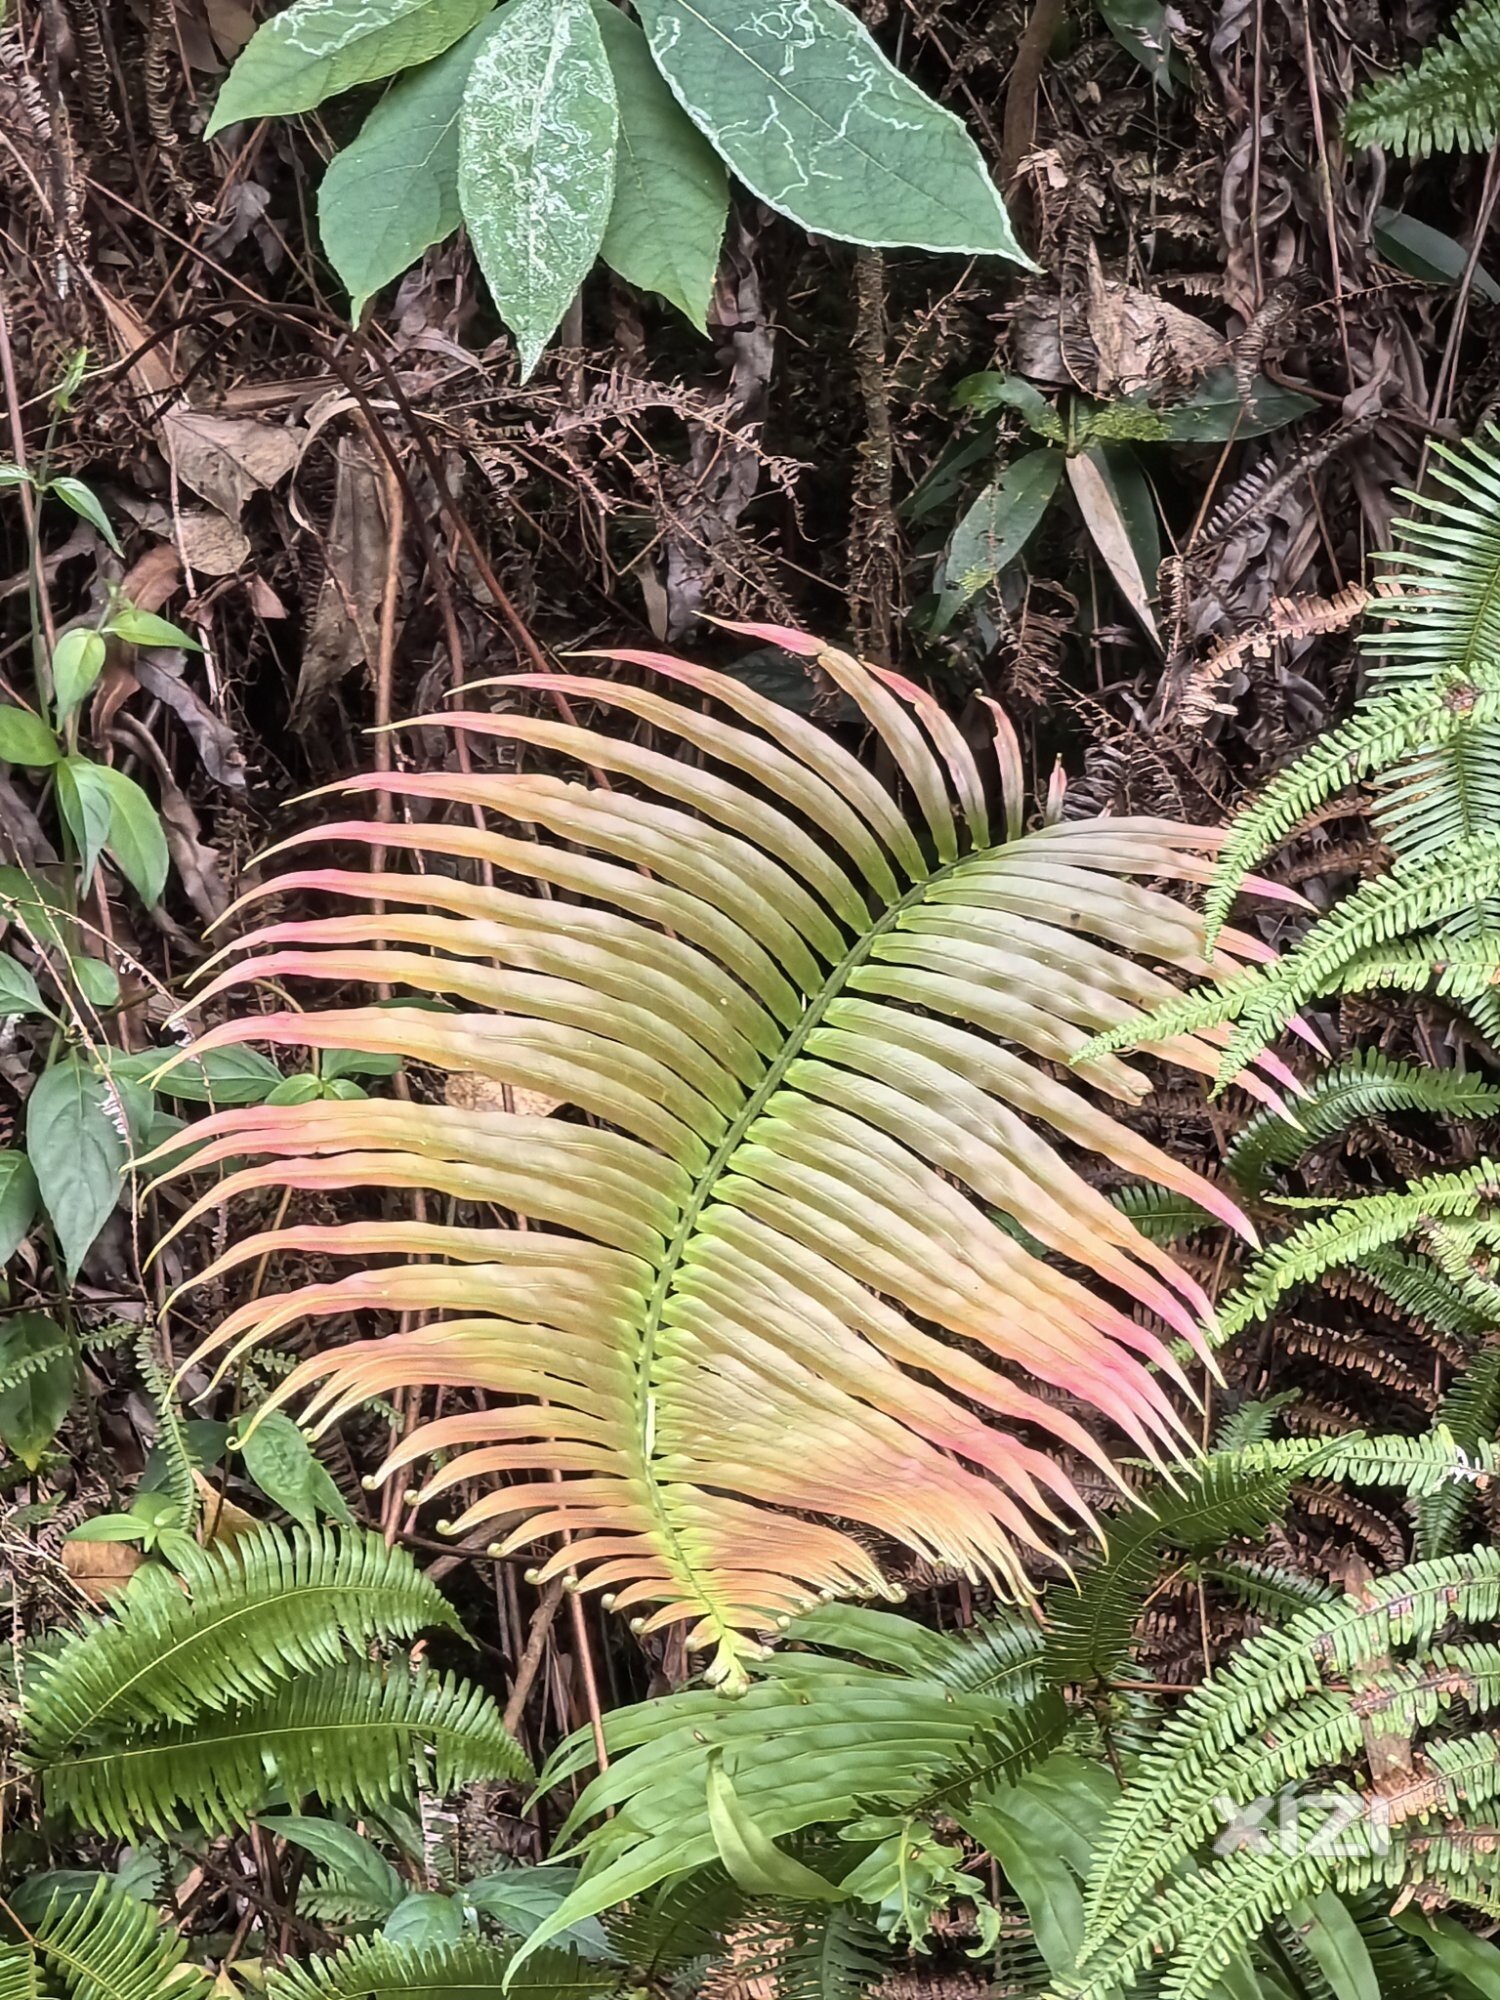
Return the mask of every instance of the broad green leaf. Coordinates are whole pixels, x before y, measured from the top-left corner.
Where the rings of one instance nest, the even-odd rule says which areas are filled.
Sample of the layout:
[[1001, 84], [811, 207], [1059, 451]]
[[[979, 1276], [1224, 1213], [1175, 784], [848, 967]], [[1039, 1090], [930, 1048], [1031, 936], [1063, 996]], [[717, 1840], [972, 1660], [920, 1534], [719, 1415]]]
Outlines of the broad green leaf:
[[52, 731], [44, 721], [30, 711], [17, 706], [0, 706], [0, 762], [30, 766], [45, 766], [57, 763], [63, 753]]
[[67, 1413], [77, 1372], [77, 1358], [71, 1340], [51, 1318], [41, 1312], [24, 1312], [9, 1317], [0, 1333], [0, 1376], [24, 1363], [27, 1371], [0, 1394], [0, 1441], [30, 1470], [35, 1470]]
[[1100, 14], [1116, 39], [1150, 74], [1153, 83], [1167, 98], [1175, 95], [1172, 73], [1172, 51], [1168, 9], [1162, 0], [1097, 0]]
[[65, 818], [83, 856], [83, 881], [90, 880], [100, 847], [107, 847], [122, 873], [148, 906], [159, 901], [166, 879], [170, 857], [158, 813], [141, 787], [119, 770], [76, 756], [68, 757], [58, 776], [59, 798]]
[[1133, 456], [1124, 448], [1101, 446], [1065, 460], [1069, 483], [1092, 540], [1126, 602], [1153, 641], [1160, 643], [1150, 600], [1155, 590], [1161, 552], [1155, 506], [1148, 486]]
[[[1383, 207], [1375, 212], [1373, 231], [1374, 244], [1384, 258], [1399, 269], [1426, 282], [1455, 285], [1461, 281], [1468, 262], [1469, 251], [1454, 238], [1402, 212]], [[1483, 265], [1476, 265], [1472, 280], [1473, 292], [1491, 304], [1500, 301], [1500, 286]]]
[[700, 329], [704, 330], [727, 215], [728, 181], [718, 156], [678, 105], [651, 56], [644, 34], [611, 0], [594, 0], [594, 9], [614, 79], [619, 115], [619, 137], [614, 196], [601, 252], [606, 263], [630, 284], [661, 294]]
[[352, 1050], [328, 1050], [320, 1053], [318, 1069], [323, 1082], [352, 1077], [382, 1077], [396, 1074], [401, 1068], [401, 1057], [387, 1053], [376, 1053]]
[[0, 1019], [48, 1012], [34, 978], [26, 968], [7, 956], [0, 955]]
[[247, 1472], [264, 1493], [305, 1528], [313, 1531], [320, 1516], [327, 1516], [352, 1527], [355, 1519], [324, 1466], [316, 1457], [299, 1427], [283, 1413], [274, 1411], [261, 1418], [244, 1439], [241, 1447]]
[[7, 1263], [26, 1236], [36, 1215], [39, 1197], [34, 1173], [25, 1153], [14, 1149], [0, 1150], [0, 1267]]
[[260, 1815], [260, 1825], [313, 1855], [341, 1885], [355, 1888], [364, 1902], [387, 1913], [394, 1911], [405, 1895], [405, 1885], [394, 1866], [364, 1837], [336, 1821], [291, 1813]]
[[83, 481], [70, 476], [60, 476], [49, 481], [45, 491], [62, 501], [76, 514], [94, 527], [115, 554], [122, 554], [121, 545], [99, 499]]
[[70, 1542], [99, 1543], [127, 1543], [144, 1541], [150, 1531], [148, 1523], [141, 1516], [131, 1513], [107, 1513], [88, 1520], [69, 1532], [65, 1539]]
[[319, 1101], [323, 1096], [321, 1079], [310, 1072], [302, 1072], [279, 1080], [275, 1086], [268, 1091], [264, 1100], [267, 1104], [282, 1105], [296, 1105]]
[[777, 1847], [746, 1813], [723, 1766], [721, 1753], [716, 1750], [709, 1755], [706, 1780], [708, 1821], [721, 1862], [735, 1885], [750, 1895], [827, 1902], [842, 1902], [847, 1892]]
[[444, 52], [489, 13], [493, 0], [294, 0], [292, 5], [260, 26], [235, 62], [216, 102], [205, 137], [241, 120], [310, 110], [339, 92], [410, 69]]
[[60, 636], [51, 661], [57, 721], [61, 724], [84, 699], [102, 672], [106, 657], [105, 642], [98, 632], [85, 628], [76, 628]]
[[351, 318], [357, 323], [369, 299], [386, 284], [403, 273], [427, 248], [448, 238], [460, 224], [458, 124], [464, 91], [475, 56], [503, 17], [491, 14], [437, 59], [396, 80], [366, 119], [354, 141], [333, 157], [318, 195], [319, 226], [324, 248], [351, 297]]
[[83, 996], [96, 1007], [111, 1008], [119, 1003], [121, 992], [119, 978], [104, 960], [85, 955], [70, 959], [70, 971]]
[[112, 1059], [111, 1074], [149, 1086], [162, 1095], [187, 1102], [208, 1104], [217, 1109], [261, 1103], [282, 1080], [281, 1073], [261, 1052], [247, 1046], [214, 1050], [178, 1062], [155, 1082], [155, 1078], [176, 1052], [158, 1048]]
[[34, 483], [30, 472], [11, 461], [0, 461], [0, 490]]
[[895, 68], [853, 11], [836, 0], [798, 0], [795, 6], [754, 9], [737, 0], [642, 0], [638, 9], [656, 61], [688, 115], [756, 196], [812, 232], [859, 244], [996, 255], [1035, 269], [1017, 243], [1000, 197], [968, 132], [956, 116], [930, 99]]
[[944, 631], [962, 606], [993, 581], [1003, 568], [1018, 554], [1042, 518], [1058, 484], [1065, 461], [1063, 453], [1047, 447], [1014, 460], [991, 486], [987, 487], [957, 524], [943, 561], [940, 598], [933, 624], [935, 634]]
[[459, 191], [463, 216], [497, 307], [516, 340], [523, 379], [529, 375], [600, 251], [614, 193], [618, 114], [610, 67], [589, 0], [511, 0], [474, 60], [464, 95], [459, 130]]
[[120, 1104], [103, 1077], [70, 1054], [43, 1072], [27, 1100], [26, 1147], [43, 1203], [61, 1243], [67, 1275], [71, 1281], [114, 1207], [128, 1155]]
[[1232, 368], [1219, 368], [1207, 373], [1192, 396], [1181, 402], [1153, 410], [1163, 426], [1162, 438], [1177, 441], [1210, 443], [1261, 436], [1293, 422], [1317, 407], [1315, 400], [1258, 376], [1252, 382], [1248, 402], [1243, 401]]
[[1447, 1973], [1462, 1981], [1483, 2000], [1500, 2000], [1500, 1951], [1493, 1942], [1478, 1937], [1456, 1918], [1443, 1912], [1426, 1916], [1409, 1907], [1395, 1914], [1393, 1921], [1403, 1930], [1423, 1943]]
[[983, 371], [964, 378], [955, 388], [950, 399], [953, 407], [985, 411], [1008, 406], [1021, 415], [1028, 427], [1051, 442], [1063, 444], [1067, 437], [1067, 428], [1053, 406], [1035, 385], [1023, 378], [994, 371]]
[[132, 645], [146, 647], [178, 647], [202, 651], [199, 641], [170, 621], [126, 603], [120, 603], [104, 629]]
[[91, 885], [96, 865], [110, 831], [113, 803], [102, 778], [103, 767], [76, 753], [66, 758], [57, 772], [57, 797], [62, 816], [80, 855], [81, 887], [85, 892]]
[[[516, 1864], [465, 1883], [458, 1893], [463, 1901], [507, 1931], [520, 1938], [529, 1937], [538, 1924], [558, 1909], [578, 1884], [580, 1872], [577, 1866], [558, 1864]], [[588, 1958], [607, 1959], [615, 1955], [598, 1917], [588, 1917], [559, 1934], [558, 1942]]]
[[1342, 1900], [1331, 1890], [1325, 1890], [1290, 1907], [1287, 1918], [1296, 1927], [1336, 2000], [1382, 2000], [1382, 1987], [1358, 1923]]
[[452, 1897], [428, 1891], [414, 1891], [404, 1896], [383, 1924], [381, 1934], [388, 1942], [417, 1948], [456, 1943], [464, 1937], [466, 1927], [461, 1906]]
[[[33, 942], [56, 945], [63, 943], [63, 929], [69, 922], [68, 913], [57, 892], [45, 881], [15, 866], [0, 866], [0, 924], [13, 922]], [[7, 712], [0, 709], [0, 718]]]

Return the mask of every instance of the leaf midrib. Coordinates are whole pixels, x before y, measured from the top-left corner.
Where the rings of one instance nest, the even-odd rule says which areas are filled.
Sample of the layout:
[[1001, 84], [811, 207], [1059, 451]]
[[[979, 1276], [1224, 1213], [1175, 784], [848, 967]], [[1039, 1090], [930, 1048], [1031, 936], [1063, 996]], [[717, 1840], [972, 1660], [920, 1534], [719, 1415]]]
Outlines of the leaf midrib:
[[696, 1184], [663, 1256], [643, 1319], [636, 1374], [636, 1410], [641, 1466], [652, 1508], [681, 1580], [713, 1618], [722, 1638], [731, 1635], [735, 1621], [720, 1616], [715, 1593], [687, 1553], [671, 1520], [665, 1495], [653, 1469], [655, 1427], [653, 1382], [657, 1345], [674, 1282], [720, 1179], [751, 1128], [784, 1083], [788, 1071], [852, 976], [868, 959], [878, 940], [897, 927], [908, 910], [925, 900], [930, 890], [973, 858], [966, 855], [938, 867], [898, 898], [860, 935], [810, 999], [779, 1052], [712, 1153]]

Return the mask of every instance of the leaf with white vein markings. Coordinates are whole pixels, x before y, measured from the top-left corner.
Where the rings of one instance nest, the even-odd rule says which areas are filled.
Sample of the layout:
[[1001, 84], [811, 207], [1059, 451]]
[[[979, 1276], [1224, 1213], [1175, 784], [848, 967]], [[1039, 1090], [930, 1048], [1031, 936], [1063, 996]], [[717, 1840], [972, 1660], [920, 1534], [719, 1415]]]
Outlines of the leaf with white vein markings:
[[611, 212], [619, 115], [611, 71], [589, 0], [512, 0], [472, 67], [459, 120], [459, 193], [463, 215], [496, 305], [516, 338], [523, 379], [529, 375], [599, 252]]
[[639, 0], [638, 8], [656, 61], [689, 116], [754, 194], [811, 231], [852, 243], [998, 255], [1034, 269], [1014, 238], [1003, 204], [963, 123], [900, 74], [853, 12], [836, 0], [773, 0], [754, 8], [739, 0]]

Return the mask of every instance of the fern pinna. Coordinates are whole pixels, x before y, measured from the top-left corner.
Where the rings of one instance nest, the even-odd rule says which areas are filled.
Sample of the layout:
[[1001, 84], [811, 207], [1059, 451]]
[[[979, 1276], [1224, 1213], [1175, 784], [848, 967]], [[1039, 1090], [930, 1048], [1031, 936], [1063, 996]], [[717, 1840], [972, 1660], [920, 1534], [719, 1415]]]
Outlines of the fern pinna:
[[[248, 1042], [373, 1050], [565, 1099], [584, 1119], [391, 1100], [230, 1109], [203, 1122], [191, 1167], [240, 1162], [190, 1214], [254, 1190], [421, 1189], [469, 1206], [467, 1221], [288, 1226], [238, 1243], [205, 1278], [284, 1250], [355, 1260], [353, 1274], [245, 1303], [192, 1356], [230, 1359], [285, 1327], [383, 1310], [411, 1315], [409, 1330], [311, 1355], [279, 1389], [325, 1425], [368, 1394], [429, 1383], [506, 1399], [418, 1427], [387, 1460], [384, 1475], [443, 1452], [425, 1495], [500, 1476], [452, 1526], [512, 1523], [501, 1550], [568, 1530], [541, 1573], [575, 1568], [649, 1626], [687, 1620], [716, 1677], [739, 1678], [746, 1647], [822, 1595], [886, 1589], [874, 1556], [835, 1516], [1013, 1590], [1025, 1589], [1019, 1551], [1085, 1505], [1061, 1469], [1016, 1429], [1028, 1426], [1107, 1466], [1101, 1445], [1047, 1388], [1100, 1410], [1154, 1460], [1184, 1445], [1167, 1381], [1182, 1374], [1155, 1331], [999, 1226], [993, 1210], [1205, 1351], [1203, 1291], [1073, 1167], [1042, 1129], [1246, 1225], [1231, 1201], [1046, 1069], [1172, 991], [1149, 962], [1225, 976], [1263, 948], [1231, 932], [1210, 959], [1194, 912], [1142, 878], [1193, 884], [1209, 876], [1214, 834], [1149, 819], [1024, 827], [1018, 745], [996, 715], [997, 839], [981, 765], [950, 718], [911, 683], [780, 628], [738, 628], [816, 661], [862, 712], [919, 812], [913, 827], [890, 790], [824, 731], [726, 675], [653, 653], [609, 656], [675, 683], [679, 701], [628, 680], [560, 673], [525, 676], [526, 688], [634, 718], [677, 755], [575, 724], [500, 710], [423, 719], [502, 754], [527, 746], [578, 762], [592, 782], [511, 770], [366, 775], [346, 790], [413, 806], [412, 821], [343, 818], [290, 841], [409, 852], [426, 873], [299, 868], [254, 893], [348, 898], [356, 913], [273, 923], [241, 941], [252, 956], [214, 979], [209, 996], [299, 979], [409, 989], [418, 1004], [247, 1013], [203, 1035], [200, 1051]], [[1109, 1057], [1082, 1069], [1081, 1080], [1128, 1107], [1149, 1089], [1143, 1074]], [[1209, 1073], [1211, 1042], [1183, 1034], [1163, 1053]], [[447, 806], [518, 830], [442, 820]]]

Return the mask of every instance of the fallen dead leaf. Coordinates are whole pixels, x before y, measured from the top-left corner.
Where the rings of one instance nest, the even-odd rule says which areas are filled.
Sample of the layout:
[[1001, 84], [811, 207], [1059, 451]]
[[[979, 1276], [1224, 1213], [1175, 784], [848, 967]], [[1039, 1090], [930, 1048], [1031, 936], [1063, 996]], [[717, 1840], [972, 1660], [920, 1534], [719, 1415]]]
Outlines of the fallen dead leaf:
[[224, 417], [179, 408], [168, 412], [161, 422], [162, 436], [183, 483], [236, 522], [249, 498], [272, 488], [294, 468], [302, 445], [299, 436], [286, 428], [253, 418]]
[[65, 1541], [62, 1546], [61, 1557], [63, 1568], [76, 1586], [91, 1603], [101, 1604], [120, 1593], [145, 1560], [141, 1550], [133, 1544], [80, 1541]]
[[233, 730], [210, 708], [185, 678], [186, 658], [175, 649], [149, 649], [137, 654], [133, 669], [140, 686], [174, 712], [187, 730], [210, 777], [230, 790], [244, 792], [246, 759]]
[[376, 657], [378, 608], [383, 594], [390, 549], [382, 480], [371, 449], [361, 437], [342, 436], [337, 440], [335, 498], [326, 538], [327, 565], [303, 652], [291, 717], [293, 728], [305, 732], [327, 695], [356, 664]]
[[229, 1545], [261, 1529], [263, 1524], [245, 1510], [223, 1496], [209, 1479], [195, 1467], [192, 1475], [204, 1505], [203, 1537], [206, 1547], [218, 1544]]

